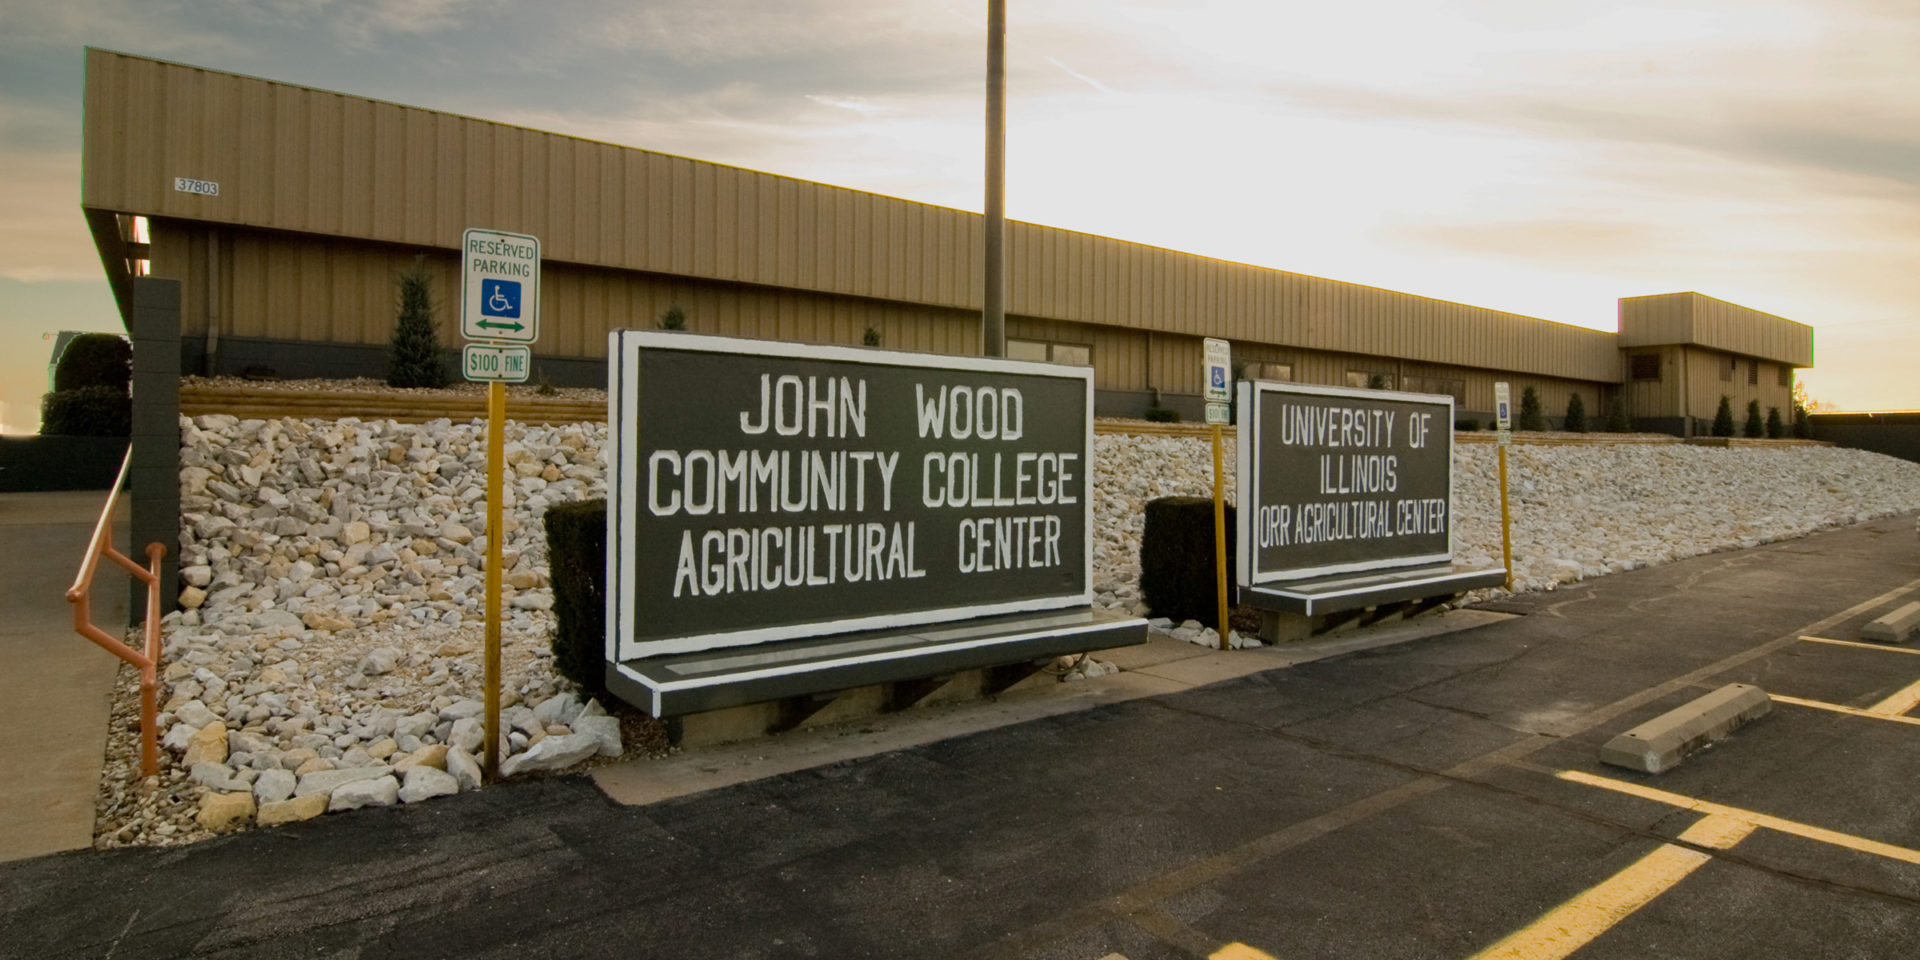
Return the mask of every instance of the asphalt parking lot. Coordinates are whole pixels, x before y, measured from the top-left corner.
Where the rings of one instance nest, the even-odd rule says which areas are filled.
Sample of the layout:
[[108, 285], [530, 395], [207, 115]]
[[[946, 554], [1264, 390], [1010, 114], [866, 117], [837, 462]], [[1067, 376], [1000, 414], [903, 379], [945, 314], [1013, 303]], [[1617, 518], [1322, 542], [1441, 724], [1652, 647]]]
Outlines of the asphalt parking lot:
[[[1122, 958], [1908, 957], [1920, 938], [1920, 700], [1920, 657], [1909, 648], [1853, 645], [1864, 622], [1920, 595], [1920, 547], [1908, 516], [1615, 576], [1496, 605], [1521, 616], [1479, 628], [1011, 726], [640, 806], [619, 805], [582, 776], [513, 784], [413, 808], [362, 811], [172, 850], [77, 852], [0, 865], [0, 954], [23, 957], [1039, 957]], [[1599, 765], [1597, 748], [1611, 736], [1729, 682], [1755, 683], [1777, 698], [1772, 713], [1658, 777]]]

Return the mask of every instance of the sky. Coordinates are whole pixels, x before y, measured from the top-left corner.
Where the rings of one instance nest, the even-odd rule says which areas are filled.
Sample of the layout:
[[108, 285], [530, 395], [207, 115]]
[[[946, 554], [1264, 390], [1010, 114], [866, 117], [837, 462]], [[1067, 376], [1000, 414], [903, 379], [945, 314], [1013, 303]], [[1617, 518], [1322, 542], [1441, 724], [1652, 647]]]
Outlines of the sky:
[[[1505, 0], [1010, 0], [1008, 15], [1007, 214], [1013, 218], [1612, 331], [1618, 297], [1692, 290], [1813, 325], [1817, 366], [1801, 375], [1813, 398], [1834, 409], [1920, 409], [1915, 328], [1920, 322], [1920, 5], [1908, 0], [1619, 0], [1599, 5]], [[78, 205], [83, 46], [90, 45], [582, 136], [977, 211], [982, 208], [985, 2], [909, 0], [66, 0], [0, 6], [0, 430], [31, 431], [54, 330], [120, 328]]]

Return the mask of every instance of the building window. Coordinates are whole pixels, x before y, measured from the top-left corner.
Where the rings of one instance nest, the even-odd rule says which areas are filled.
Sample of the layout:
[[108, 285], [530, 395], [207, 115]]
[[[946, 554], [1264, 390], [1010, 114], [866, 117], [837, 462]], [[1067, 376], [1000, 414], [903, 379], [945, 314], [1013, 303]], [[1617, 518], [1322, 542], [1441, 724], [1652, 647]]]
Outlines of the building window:
[[1750, 361], [1747, 381], [1750, 386], [1759, 384], [1759, 362], [1756, 360]]
[[1293, 380], [1293, 368], [1291, 364], [1270, 362], [1248, 362], [1240, 375], [1245, 379], [1288, 382]]
[[1794, 370], [1791, 366], [1783, 365], [1778, 369], [1778, 386], [1790, 389], [1793, 385]]
[[1452, 396], [1457, 406], [1465, 406], [1465, 380], [1437, 377], [1408, 376], [1403, 378], [1402, 389], [1412, 392]]
[[1658, 354], [1650, 353], [1643, 353], [1630, 355], [1629, 362], [1631, 379], [1637, 381], [1658, 381], [1661, 377], [1661, 359]]
[[1720, 381], [1729, 382], [1733, 381], [1737, 365], [1737, 359], [1730, 356], [1723, 358], [1719, 365]]
[[1043, 362], [1048, 360], [1048, 344], [1044, 342], [1008, 338], [1006, 342], [1006, 355], [1008, 359]]
[[1068, 365], [1091, 366], [1091, 345], [1008, 338], [1006, 342], [1006, 355], [1009, 359], [1056, 363]]

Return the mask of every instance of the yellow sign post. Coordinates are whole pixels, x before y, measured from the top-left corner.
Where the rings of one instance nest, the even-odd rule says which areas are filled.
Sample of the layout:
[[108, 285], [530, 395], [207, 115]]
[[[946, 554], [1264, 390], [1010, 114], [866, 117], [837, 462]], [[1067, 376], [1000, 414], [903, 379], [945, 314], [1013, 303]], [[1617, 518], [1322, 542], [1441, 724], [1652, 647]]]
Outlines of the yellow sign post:
[[1231, 631], [1228, 604], [1222, 457], [1222, 425], [1229, 422], [1232, 382], [1230, 342], [1222, 339], [1204, 338], [1203, 343], [1203, 395], [1206, 402], [1206, 420], [1212, 426], [1213, 464], [1213, 492], [1216, 577], [1219, 649], [1226, 650], [1230, 648], [1229, 636]]
[[1503, 564], [1506, 574], [1506, 588], [1510, 593], [1513, 588], [1513, 569], [1511, 551], [1507, 458], [1512, 438], [1510, 400], [1510, 388], [1506, 382], [1496, 382], [1494, 386], [1495, 392], [1495, 424], [1497, 432], [1499, 493], [1500, 497]]
[[1218, 613], [1219, 649], [1224, 651], [1230, 648], [1229, 637], [1231, 630], [1229, 619], [1225, 537], [1224, 501], [1222, 478], [1222, 426], [1216, 423], [1212, 425], [1213, 471], [1213, 496], [1216, 578]]
[[531, 346], [539, 337], [541, 245], [536, 236], [470, 227], [462, 235], [462, 333], [471, 341], [462, 351], [462, 373], [467, 380], [488, 382], [485, 593], [484, 712], [484, 748], [479, 759], [488, 780], [499, 777], [500, 751], [502, 553], [505, 534], [503, 518], [503, 456], [506, 409], [505, 382], [525, 382], [531, 368]]
[[489, 779], [497, 779], [499, 769], [501, 628], [503, 517], [503, 459], [506, 394], [504, 383], [495, 381], [488, 386], [488, 463], [486, 496], [487, 508], [487, 551], [485, 563], [486, 615], [484, 664], [485, 730], [484, 769]]

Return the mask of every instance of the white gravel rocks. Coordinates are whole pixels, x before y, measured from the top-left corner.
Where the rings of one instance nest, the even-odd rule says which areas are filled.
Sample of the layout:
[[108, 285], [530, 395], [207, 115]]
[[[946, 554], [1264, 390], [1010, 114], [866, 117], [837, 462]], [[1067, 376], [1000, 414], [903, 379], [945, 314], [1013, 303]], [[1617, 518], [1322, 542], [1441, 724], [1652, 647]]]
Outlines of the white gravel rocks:
[[[166, 619], [163, 725], [169, 756], [222, 762], [192, 779], [272, 803], [293, 776], [292, 797], [327, 794], [330, 810], [398, 801], [402, 788], [392, 769], [407, 770], [409, 802], [479, 785], [482, 570], [489, 535], [484, 511], [484, 424], [202, 417], [181, 421], [183, 611]], [[1721, 449], [1675, 445], [1521, 446], [1511, 449], [1516, 588], [1524, 591], [1920, 508], [1920, 466], [1860, 451], [1825, 448]], [[605, 496], [605, 424], [528, 425], [508, 423], [503, 524], [505, 772], [563, 769], [593, 755], [620, 755], [619, 727], [596, 703], [580, 701], [552, 671], [549, 638], [554, 621], [541, 518], [550, 503]], [[1097, 605], [1142, 615], [1138, 553], [1146, 502], [1159, 496], [1210, 494], [1212, 455], [1205, 438], [1103, 435], [1095, 437], [1093, 579]], [[1498, 565], [1499, 533], [1492, 444], [1456, 445], [1456, 554], [1468, 563]], [[186, 825], [169, 823], [115, 834], [164, 842], [189, 836]], [[1168, 631], [1214, 647], [1216, 635], [1192, 623]]]

